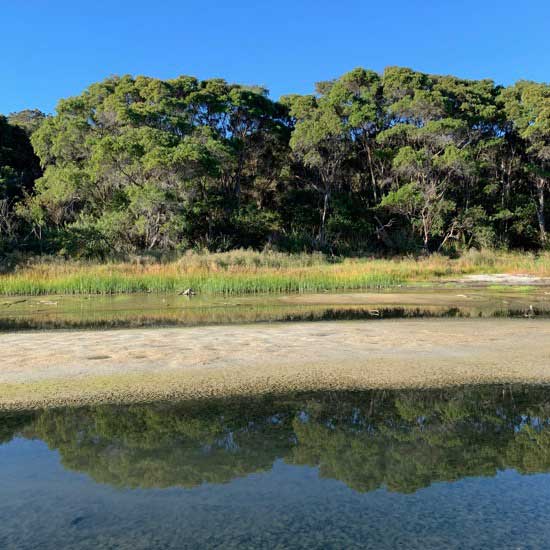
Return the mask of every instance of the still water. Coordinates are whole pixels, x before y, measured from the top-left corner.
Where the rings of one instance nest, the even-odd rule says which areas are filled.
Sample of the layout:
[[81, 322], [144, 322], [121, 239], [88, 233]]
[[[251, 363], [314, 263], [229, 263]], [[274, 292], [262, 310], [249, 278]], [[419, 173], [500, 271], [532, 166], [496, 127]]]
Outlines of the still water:
[[376, 292], [237, 296], [205, 295], [190, 297], [174, 295], [137, 294], [105, 296], [95, 295], [83, 296], [9, 297], [0, 298], [0, 331], [66, 328], [103, 328], [161, 326], [191, 326], [242, 323], [333, 320], [370, 320], [394, 318], [465, 317], [522, 317], [526, 315], [550, 317], [550, 287], [447, 288], [441, 286], [436, 288], [415, 288]]
[[106, 406], [0, 414], [0, 549], [114, 548], [143, 549], [217, 548], [550, 548], [550, 388], [538, 386], [485, 386], [441, 390], [337, 392], [125, 406]]

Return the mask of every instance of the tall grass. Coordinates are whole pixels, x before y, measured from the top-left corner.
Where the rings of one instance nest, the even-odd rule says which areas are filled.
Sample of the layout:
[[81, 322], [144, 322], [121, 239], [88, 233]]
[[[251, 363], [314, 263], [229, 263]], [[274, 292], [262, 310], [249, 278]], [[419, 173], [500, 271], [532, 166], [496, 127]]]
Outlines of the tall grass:
[[31, 261], [8, 274], [0, 275], [0, 295], [82, 294], [107, 294], [144, 292], [171, 293], [190, 288], [202, 293], [246, 294], [259, 293], [306, 292], [385, 288], [412, 281], [431, 281], [478, 273], [523, 273], [541, 276], [550, 276], [550, 253], [540, 255], [487, 252], [470, 252], [455, 260], [439, 255], [419, 259], [411, 258], [381, 259], [367, 258], [333, 261], [319, 254], [290, 255], [271, 252], [260, 253], [251, 251], [240, 250], [222, 254], [187, 254], [175, 262], [161, 263], [138, 259], [132, 262], [100, 264], [42, 259]]

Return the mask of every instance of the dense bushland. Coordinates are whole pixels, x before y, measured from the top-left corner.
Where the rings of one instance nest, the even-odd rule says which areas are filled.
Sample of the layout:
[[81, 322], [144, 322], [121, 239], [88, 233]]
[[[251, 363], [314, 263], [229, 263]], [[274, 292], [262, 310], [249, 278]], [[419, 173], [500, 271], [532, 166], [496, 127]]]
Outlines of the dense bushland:
[[119, 257], [148, 250], [156, 254], [202, 249], [224, 251], [240, 247], [259, 249], [270, 248], [290, 252], [319, 250], [338, 255], [358, 255], [366, 253], [455, 252], [471, 248], [491, 247], [539, 250], [548, 247], [546, 195], [550, 181], [550, 85], [523, 81], [505, 88], [489, 80], [471, 81], [448, 76], [431, 75], [391, 66], [381, 74], [359, 68], [331, 81], [318, 83], [314, 95], [289, 95], [275, 102], [263, 88], [230, 84], [220, 79], [201, 81], [187, 75], [166, 81], [145, 77], [113, 77], [92, 85], [79, 96], [61, 100], [53, 117], [32, 110], [0, 118], [0, 252], [44, 253], [87, 258]]

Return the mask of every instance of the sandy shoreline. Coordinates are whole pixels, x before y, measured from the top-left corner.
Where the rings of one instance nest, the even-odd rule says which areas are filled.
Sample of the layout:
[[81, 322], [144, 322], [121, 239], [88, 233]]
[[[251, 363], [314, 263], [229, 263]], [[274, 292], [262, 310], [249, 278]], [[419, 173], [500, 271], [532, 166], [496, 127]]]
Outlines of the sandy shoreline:
[[331, 322], [100, 331], [23, 332], [0, 335], [0, 409], [16, 409], [104, 402], [140, 402], [153, 400], [327, 389], [360, 389], [376, 387], [435, 387], [447, 385], [504, 382], [550, 383], [550, 319], [511, 319], [493, 320], [469, 319], [431, 320], [392, 320], [372, 322]]

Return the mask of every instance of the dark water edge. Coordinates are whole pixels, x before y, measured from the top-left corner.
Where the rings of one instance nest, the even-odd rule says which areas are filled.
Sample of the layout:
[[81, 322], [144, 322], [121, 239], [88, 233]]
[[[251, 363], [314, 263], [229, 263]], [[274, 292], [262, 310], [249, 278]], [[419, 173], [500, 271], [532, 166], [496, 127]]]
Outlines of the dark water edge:
[[550, 547], [550, 388], [546, 386], [495, 385], [431, 390], [417, 390], [307, 393], [252, 398], [58, 409], [0, 415], [0, 548], [443, 548], [546, 548]]
[[252, 317], [248, 315], [223, 315], [211, 315], [199, 320], [189, 315], [173, 316], [165, 315], [153, 316], [145, 314], [123, 317], [101, 318], [72, 318], [65, 316], [49, 318], [8, 318], [0, 319], [0, 331], [9, 332], [29, 330], [76, 329], [101, 329], [162, 327], [185, 327], [251, 323], [284, 322], [344, 321], [359, 320], [443, 318], [527, 318], [531, 317], [550, 318], [550, 310], [534, 309], [503, 309], [486, 312], [457, 307], [442, 308], [394, 307], [379, 306], [366, 308], [357, 307], [349, 308], [333, 307], [305, 310], [258, 312]]

